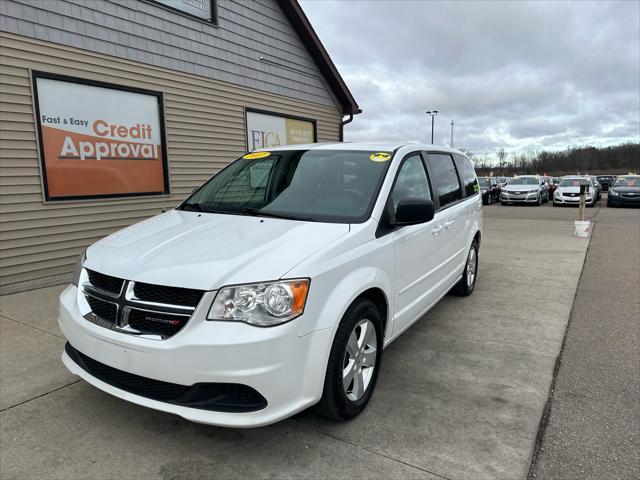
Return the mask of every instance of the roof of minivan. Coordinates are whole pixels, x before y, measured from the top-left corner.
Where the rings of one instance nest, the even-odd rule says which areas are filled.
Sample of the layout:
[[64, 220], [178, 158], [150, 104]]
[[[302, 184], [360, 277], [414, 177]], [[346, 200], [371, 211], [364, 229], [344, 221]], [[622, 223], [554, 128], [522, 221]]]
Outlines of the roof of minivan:
[[428, 144], [410, 144], [392, 143], [342, 142], [336, 142], [334, 143], [323, 143], [301, 144], [291, 145], [269, 148], [258, 149], [258, 151], [262, 150], [267, 151], [302, 150], [352, 150], [375, 151], [383, 151], [390, 152], [403, 147], [411, 147], [417, 150], [438, 151], [443, 152], [456, 153], [464, 155], [464, 152], [444, 146]]

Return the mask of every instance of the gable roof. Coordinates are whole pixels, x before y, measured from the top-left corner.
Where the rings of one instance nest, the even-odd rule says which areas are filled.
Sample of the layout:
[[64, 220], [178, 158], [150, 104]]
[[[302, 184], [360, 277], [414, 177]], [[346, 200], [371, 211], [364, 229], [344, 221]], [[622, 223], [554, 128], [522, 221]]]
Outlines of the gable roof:
[[361, 113], [361, 110], [323, 45], [297, 0], [277, 0], [280, 6], [305, 45], [323, 75], [342, 106], [342, 113], [346, 115], [351, 115]]

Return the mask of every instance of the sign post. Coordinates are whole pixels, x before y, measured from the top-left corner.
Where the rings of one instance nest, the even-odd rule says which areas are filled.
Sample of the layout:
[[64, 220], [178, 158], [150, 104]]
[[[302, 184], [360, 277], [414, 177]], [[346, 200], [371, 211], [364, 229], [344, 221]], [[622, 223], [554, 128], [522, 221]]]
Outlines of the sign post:
[[586, 185], [582, 184], [580, 186], [580, 191], [579, 212], [579, 221], [583, 222], [584, 220], [585, 215], [586, 191]]

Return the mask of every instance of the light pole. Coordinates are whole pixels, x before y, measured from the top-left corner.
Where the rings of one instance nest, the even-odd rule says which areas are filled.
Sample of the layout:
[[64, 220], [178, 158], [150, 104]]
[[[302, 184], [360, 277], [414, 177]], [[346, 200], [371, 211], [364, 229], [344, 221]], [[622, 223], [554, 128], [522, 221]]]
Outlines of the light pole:
[[431, 116], [431, 144], [435, 143], [434, 142], [434, 121], [435, 117], [438, 113], [437, 109], [432, 111], [428, 111], [425, 113]]
[[453, 148], [453, 135], [454, 123], [452, 119], [451, 124], [451, 130], [450, 143], [450, 147]]

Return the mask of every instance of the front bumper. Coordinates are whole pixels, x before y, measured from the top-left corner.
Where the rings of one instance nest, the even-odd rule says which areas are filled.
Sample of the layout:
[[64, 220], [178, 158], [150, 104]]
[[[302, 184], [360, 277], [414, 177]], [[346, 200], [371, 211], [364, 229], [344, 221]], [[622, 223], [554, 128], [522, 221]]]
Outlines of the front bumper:
[[622, 196], [624, 195], [619, 195], [613, 196], [609, 194], [607, 198], [607, 206], [635, 206], [640, 207], [640, 196], [628, 197]]
[[88, 321], [82, 316], [77, 306], [77, 287], [69, 286], [60, 296], [59, 327], [73, 348], [90, 359], [122, 372], [154, 381], [164, 382], [178, 386], [193, 386], [197, 384], [235, 384], [250, 387], [266, 400], [266, 406], [256, 411], [234, 412], [197, 408], [159, 400], [152, 395], [136, 393], [117, 387], [90, 373], [65, 351], [62, 355], [63, 362], [70, 371], [103, 391], [136, 404], [178, 415], [190, 421], [212, 425], [236, 427], [252, 427], [270, 424], [294, 414], [316, 403], [322, 394], [325, 368], [332, 339], [332, 330], [326, 329], [300, 336], [298, 319], [276, 327], [260, 328], [237, 322], [210, 322], [205, 320], [207, 308], [198, 308], [186, 326], [174, 336], [164, 340], [142, 338], [103, 328]]
[[[579, 205], [580, 197], [554, 196], [553, 200], [554, 204], [563, 205]], [[592, 198], [586, 198], [585, 202], [590, 205], [594, 203]]]
[[500, 198], [501, 202], [510, 203], [538, 203], [538, 192], [523, 194], [517, 194], [501, 192]]

